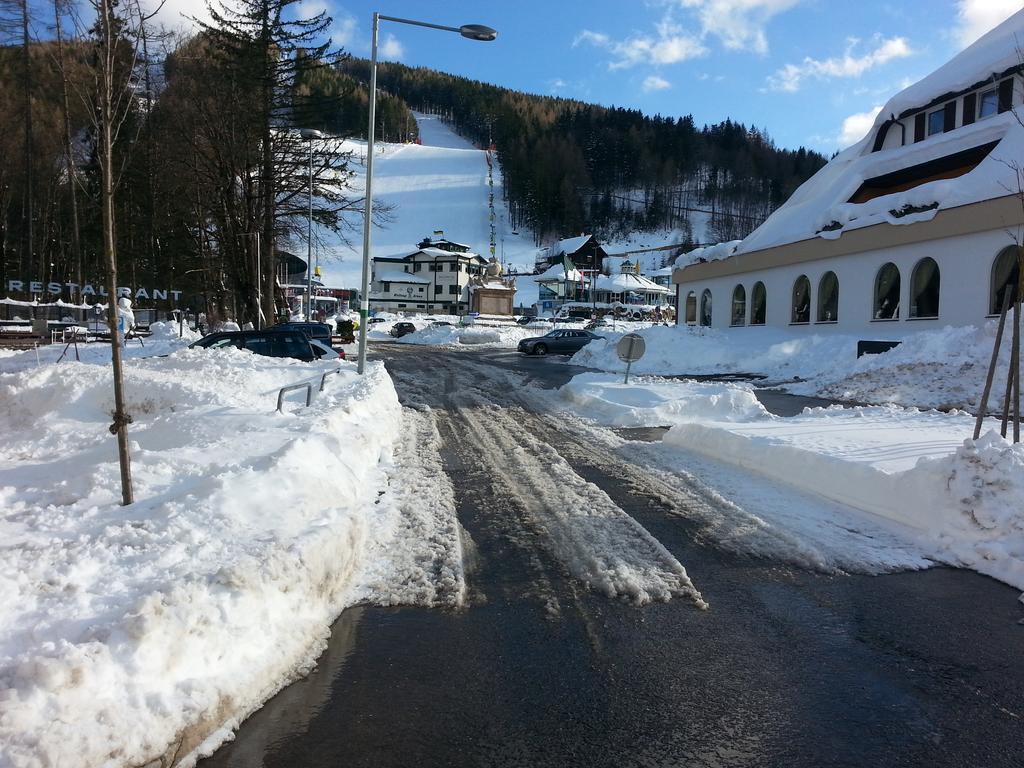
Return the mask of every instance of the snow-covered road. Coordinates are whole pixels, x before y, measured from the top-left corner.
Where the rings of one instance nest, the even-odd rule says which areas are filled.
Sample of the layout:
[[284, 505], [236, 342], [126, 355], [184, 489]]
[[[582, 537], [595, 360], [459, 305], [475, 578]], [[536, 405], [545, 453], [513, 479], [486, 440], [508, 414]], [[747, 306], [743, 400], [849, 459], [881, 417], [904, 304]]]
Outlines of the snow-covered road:
[[[580, 371], [557, 359], [522, 358], [499, 350], [460, 352], [382, 343], [375, 351], [385, 358], [410, 424], [410, 489], [443, 487], [424, 499], [457, 515], [458, 549], [466, 573], [464, 609], [456, 611], [369, 607], [339, 622], [322, 666], [240, 728], [237, 739], [199, 767], [453, 764], [591, 765], [1014, 765], [1024, 700], [1024, 672], [1017, 663], [1020, 609], [1016, 590], [969, 572], [934, 567], [898, 535], [858, 512], [641, 439], [644, 433], [598, 427], [562, 411], [554, 390]], [[432, 562], [453, 563], [452, 536], [444, 536]]]

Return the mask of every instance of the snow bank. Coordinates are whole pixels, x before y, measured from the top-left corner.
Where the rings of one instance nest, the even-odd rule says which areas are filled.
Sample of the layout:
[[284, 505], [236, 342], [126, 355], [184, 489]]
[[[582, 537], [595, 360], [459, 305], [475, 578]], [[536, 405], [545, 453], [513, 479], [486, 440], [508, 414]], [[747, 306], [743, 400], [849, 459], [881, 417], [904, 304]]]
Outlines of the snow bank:
[[[84, 343], [80, 342], [76, 345], [68, 346], [62, 343], [43, 345], [37, 348], [0, 355], [0, 374], [27, 370], [42, 365], [57, 362], [61, 357], [65, 361], [77, 361], [99, 365], [110, 365], [111, 349], [108, 341]], [[121, 354], [124, 359], [133, 359], [166, 355], [186, 347], [201, 336], [185, 327], [183, 338], [178, 338], [178, 324], [166, 323], [154, 323], [151, 327], [153, 335], [149, 337], [129, 339]]]
[[[738, 332], [683, 326], [657, 326], [635, 331], [644, 337], [648, 348], [643, 359], [632, 365], [633, 372], [646, 374], [687, 375], [749, 373], [763, 375], [770, 383], [784, 383], [790, 392], [856, 402], [891, 403], [928, 408], [976, 409], [988, 368], [997, 323], [993, 320], [980, 327], [945, 328], [888, 337], [902, 342], [897, 348], [881, 354], [856, 357], [857, 335], [794, 334], [775, 328], [745, 328]], [[573, 357], [572, 363], [607, 371], [623, 371], [625, 366], [615, 354], [615, 345], [622, 334], [602, 330], [608, 340], [591, 342]], [[1011, 334], [1008, 328], [1004, 334], [1001, 369], [992, 391], [1003, 392]]]
[[648, 377], [633, 377], [627, 386], [619, 375], [587, 373], [576, 376], [559, 390], [562, 397], [572, 405], [574, 411], [601, 424], [624, 427], [664, 426], [695, 421], [752, 421], [774, 418], [758, 400], [749, 386], [729, 383], [704, 383]]
[[907, 527], [935, 559], [978, 570], [1024, 590], [1024, 446], [1012, 446], [992, 431], [977, 441], [967, 439], [973, 432], [974, 419], [965, 413], [926, 412], [893, 407], [807, 409], [802, 416], [740, 424], [715, 421], [677, 424], [665, 435], [665, 443], [749, 469], [834, 501], [881, 516]]
[[[107, 431], [112, 403], [109, 367], [71, 363], [0, 375], [0, 534], [5, 542], [0, 561], [0, 765], [24, 767], [55, 765], [139, 766], [176, 753], [186, 766], [230, 736], [230, 729], [277, 690], [311, 666], [322, 649], [332, 621], [353, 600], [368, 597], [359, 577], [371, 565], [380, 573], [389, 538], [400, 528], [401, 511], [377, 492], [387, 488], [386, 466], [402, 424], [397, 396], [382, 365], [371, 363], [362, 378], [346, 363], [309, 408], [276, 414], [277, 388], [338, 367], [259, 357], [237, 350], [186, 350], [165, 358], [128, 361], [125, 376], [137, 503], [121, 508], [115, 443]], [[401, 597], [401, 586], [390, 585], [386, 594]]]

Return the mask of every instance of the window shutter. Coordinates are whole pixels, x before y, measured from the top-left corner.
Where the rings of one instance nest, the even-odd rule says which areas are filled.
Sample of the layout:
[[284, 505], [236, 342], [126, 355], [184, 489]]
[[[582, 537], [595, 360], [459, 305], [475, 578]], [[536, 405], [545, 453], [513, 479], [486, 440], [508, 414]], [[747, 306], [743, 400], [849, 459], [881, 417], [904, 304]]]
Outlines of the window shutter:
[[977, 93], [970, 93], [964, 97], [963, 106], [963, 115], [962, 124], [967, 125], [971, 124], [975, 121], [977, 110]]
[[1012, 108], [1013, 82], [1013, 78], [1007, 78], [999, 83], [998, 96], [998, 112], [1001, 113], [1008, 111]]
[[944, 108], [944, 120], [943, 131], [946, 132], [954, 130], [956, 126], [955, 122], [956, 112], [956, 101], [951, 101], [946, 104]]
[[926, 114], [923, 111], [915, 116], [914, 135], [914, 142], [921, 142], [925, 137]]

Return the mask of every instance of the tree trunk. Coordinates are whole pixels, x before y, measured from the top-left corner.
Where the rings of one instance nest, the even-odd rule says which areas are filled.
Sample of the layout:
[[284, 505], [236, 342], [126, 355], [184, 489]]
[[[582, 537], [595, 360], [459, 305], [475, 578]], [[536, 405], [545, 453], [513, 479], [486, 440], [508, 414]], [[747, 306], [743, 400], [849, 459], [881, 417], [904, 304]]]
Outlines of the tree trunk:
[[128, 428], [131, 418], [124, 410], [123, 379], [121, 349], [117, 332], [119, 319], [117, 300], [117, 265], [114, 217], [113, 134], [114, 108], [114, 74], [116, 47], [112, 25], [112, 10], [109, 0], [99, 0], [101, 32], [101, 58], [99, 115], [100, 123], [100, 147], [103, 247], [108, 283], [108, 310], [113, 372], [115, 409], [110, 430], [117, 438], [122, 489], [122, 505], [133, 503], [133, 496], [128, 439]]

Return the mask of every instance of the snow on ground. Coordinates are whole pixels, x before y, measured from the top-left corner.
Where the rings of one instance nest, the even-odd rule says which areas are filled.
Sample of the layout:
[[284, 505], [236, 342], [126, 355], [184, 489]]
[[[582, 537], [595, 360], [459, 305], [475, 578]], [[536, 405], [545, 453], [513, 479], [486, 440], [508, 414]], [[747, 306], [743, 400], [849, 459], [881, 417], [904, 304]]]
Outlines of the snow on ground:
[[991, 429], [977, 441], [971, 440], [975, 420], [967, 414], [920, 411], [893, 407], [837, 408], [808, 410], [799, 417], [747, 424], [713, 422], [676, 425], [665, 437], [666, 444], [680, 446], [789, 483], [800, 488], [912, 528], [916, 537], [932, 558], [979, 571], [1024, 590], [1024, 446], [1013, 446]]
[[[109, 364], [111, 357], [110, 343], [106, 341], [93, 341], [88, 343], [80, 342], [76, 345], [59, 344], [49, 344], [26, 350], [0, 350], [0, 373], [21, 371], [56, 362], [63, 356], [63, 361], [80, 361], [84, 363]], [[151, 325], [151, 337], [129, 339], [122, 351], [123, 360], [164, 355], [187, 346], [202, 336], [186, 327], [182, 327], [182, 338], [178, 336], [179, 328], [176, 323], [157, 322]]]
[[[109, 364], [65, 363], [0, 374], [0, 538], [0, 765], [143, 765], [176, 752], [184, 766], [216, 747], [247, 714], [313, 664], [339, 611], [359, 600], [459, 605], [465, 590], [451, 488], [435, 481], [439, 463], [429, 421], [404, 430], [398, 398], [382, 364], [371, 362], [361, 378], [350, 364], [306, 364], [229, 350], [181, 350], [167, 357], [127, 360], [125, 374], [136, 503], [122, 508], [115, 443], [108, 431], [113, 394]], [[275, 412], [278, 387], [308, 379], [319, 385], [322, 372], [339, 369], [309, 408], [300, 408], [301, 393], [289, 400], [285, 414]]]
[[[666, 508], [696, 525], [696, 538], [710, 541], [727, 550], [827, 573], [857, 573], [874, 574], [926, 568], [933, 564], [903, 527], [802, 490], [775, 478], [763, 476], [673, 444], [634, 440], [563, 411], [556, 418], [582, 437], [589, 456], [613, 455], [638, 471], [623, 472], [624, 480], [645, 494], [654, 493], [663, 498]], [[559, 403], [548, 402], [557, 410]]]
[[576, 412], [603, 424], [620, 427], [665, 426], [699, 420], [746, 421], [771, 418], [754, 394], [750, 386], [745, 384], [683, 382], [647, 376], [631, 376], [630, 383], [625, 385], [623, 377], [599, 373], [584, 373], [576, 376], [559, 390]]
[[1014, 446], [997, 435], [998, 421], [988, 418], [982, 439], [973, 441], [974, 418], [963, 412], [946, 413], [893, 406], [809, 408], [802, 415], [789, 418], [774, 417], [758, 404], [748, 385], [638, 378], [626, 387], [617, 375], [582, 373], [559, 391], [564, 403], [581, 415], [609, 425], [674, 425], [664, 437], [665, 445], [726, 465], [752, 471], [762, 476], [899, 525], [904, 541], [915, 543], [927, 557], [991, 575], [1024, 590], [1024, 446]]
[[[997, 324], [994, 320], [980, 327], [948, 328], [906, 334], [897, 348], [881, 354], [856, 357], [857, 336], [793, 333], [768, 327], [738, 329], [734, 332], [684, 326], [657, 326], [636, 331], [645, 338], [647, 346], [645, 357], [632, 365], [633, 372], [666, 375], [751, 373], [765, 376], [769, 382], [782, 382], [790, 392], [862, 403], [895, 403], [913, 407], [976, 409], [989, 364]], [[607, 371], [623, 371], [625, 366], [614, 352], [620, 333], [602, 331], [608, 340], [592, 342], [573, 357], [572, 363]], [[1004, 391], [1011, 332], [1004, 333], [1001, 369], [992, 392]]]

